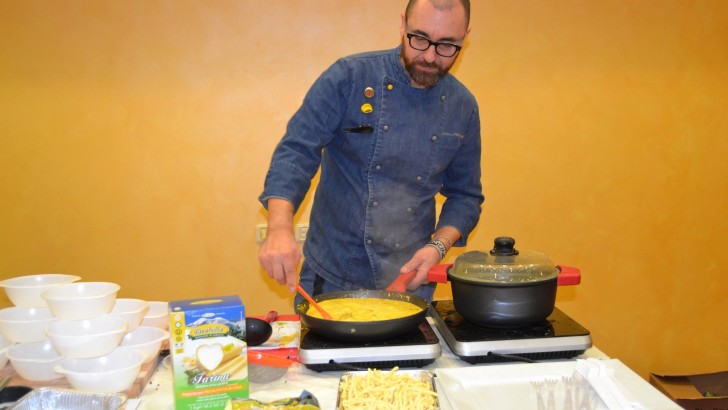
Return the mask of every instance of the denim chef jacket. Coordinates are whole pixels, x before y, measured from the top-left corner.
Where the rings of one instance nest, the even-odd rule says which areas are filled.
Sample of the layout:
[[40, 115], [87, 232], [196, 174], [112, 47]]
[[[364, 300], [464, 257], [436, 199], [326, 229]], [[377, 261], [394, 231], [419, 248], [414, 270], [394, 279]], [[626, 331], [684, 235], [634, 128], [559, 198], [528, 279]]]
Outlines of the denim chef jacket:
[[[342, 289], [383, 289], [396, 278], [402, 265], [429, 241], [437, 226], [451, 225], [464, 235], [456, 245], [464, 247], [468, 235], [478, 222], [483, 199], [480, 166], [481, 150], [479, 113], [475, 98], [459, 81], [449, 74], [432, 87], [423, 89], [413, 87], [400, 59], [401, 47], [390, 50], [365, 53], [341, 58], [318, 78], [306, 95], [302, 105], [289, 122], [286, 133], [274, 152], [260, 200], [265, 207], [269, 198], [283, 198], [292, 202], [296, 211], [302, 202], [319, 167], [321, 172], [312, 207], [307, 236], [303, 251], [306, 264], [321, 277]], [[435, 194], [439, 192], [446, 197], [437, 222]], [[372, 126], [372, 133], [356, 132], [359, 126]], [[364, 94], [367, 87], [374, 90], [373, 96]], [[372, 106], [368, 114], [364, 104]]]

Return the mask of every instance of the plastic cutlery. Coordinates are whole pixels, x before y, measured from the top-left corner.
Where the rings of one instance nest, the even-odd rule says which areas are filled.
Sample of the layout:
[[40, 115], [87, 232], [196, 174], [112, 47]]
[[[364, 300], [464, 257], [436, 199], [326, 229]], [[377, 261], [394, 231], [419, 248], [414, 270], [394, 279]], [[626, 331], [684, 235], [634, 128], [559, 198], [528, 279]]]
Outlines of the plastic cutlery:
[[540, 381], [531, 381], [532, 388], [536, 391], [537, 409], [540, 410], [545, 410], [545, 407], [542, 390], [543, 391], [544, 382]]

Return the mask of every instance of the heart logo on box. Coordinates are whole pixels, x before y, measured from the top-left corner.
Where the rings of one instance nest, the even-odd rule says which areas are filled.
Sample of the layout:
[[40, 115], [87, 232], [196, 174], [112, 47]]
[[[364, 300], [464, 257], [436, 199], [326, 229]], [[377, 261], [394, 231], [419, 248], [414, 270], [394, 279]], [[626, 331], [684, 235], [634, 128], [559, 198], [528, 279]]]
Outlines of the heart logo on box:
[[197, 361], [202, 367], [208, 371], [212, 371], [219, 366], [222, 361], [224, 354], [222, 346], [223, 345], [215, 343], [217, 344], [205, 345], [199, 346], [196, 351]]

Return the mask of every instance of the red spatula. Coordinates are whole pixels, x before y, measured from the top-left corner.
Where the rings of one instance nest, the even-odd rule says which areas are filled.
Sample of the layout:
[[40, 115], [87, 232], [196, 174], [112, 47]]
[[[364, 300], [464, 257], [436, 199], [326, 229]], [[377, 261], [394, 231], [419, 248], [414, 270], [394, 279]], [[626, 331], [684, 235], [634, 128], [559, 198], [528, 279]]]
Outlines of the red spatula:
[[327, 312], [316, 302], [314, 300], [297, 282], [296, 287], [297, 291], [316, 309], [320, 312], [324, 319], [333, 320], [332, 316]]

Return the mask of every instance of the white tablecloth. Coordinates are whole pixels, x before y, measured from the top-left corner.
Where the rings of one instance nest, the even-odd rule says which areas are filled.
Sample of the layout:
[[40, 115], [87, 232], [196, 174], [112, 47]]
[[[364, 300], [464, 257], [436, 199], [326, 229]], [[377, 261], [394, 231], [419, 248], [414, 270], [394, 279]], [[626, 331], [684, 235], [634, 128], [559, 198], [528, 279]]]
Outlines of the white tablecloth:
[[[285, 376], [278, 380], [266, 384], [250, 383], [250, 397], [265, 402], [291, 397], [298, 397], [303, 390], [307, 390], [317, 398], [322, 410], [335, 410], [339, 379], [344, 371], [315, 372], [302, 365], [289, 369]], [[174, 405], [172, 379], [172, 370], [168, 359], [162, 361], [139, 398], [131, 400], [127, 404], [127, 410], [174, 410]], [[440, 340], [442, 348], [442, 355], [432, 363], [422, 368], [433, 372], [437, 369], [476, 366], [497, 366], [501, 364], [494, 363], [473, 365], [463, 361], [455, 355], [440, 335], [435, 325], [431, 322], [436, 333]], [[576, 358], [590, 358], [607, 359], [608, 357], [596, 347], [592, 347], [582, 355]], [[445, 410], [452, 409], [446, 400], [441, 400], [441, 408]]]

